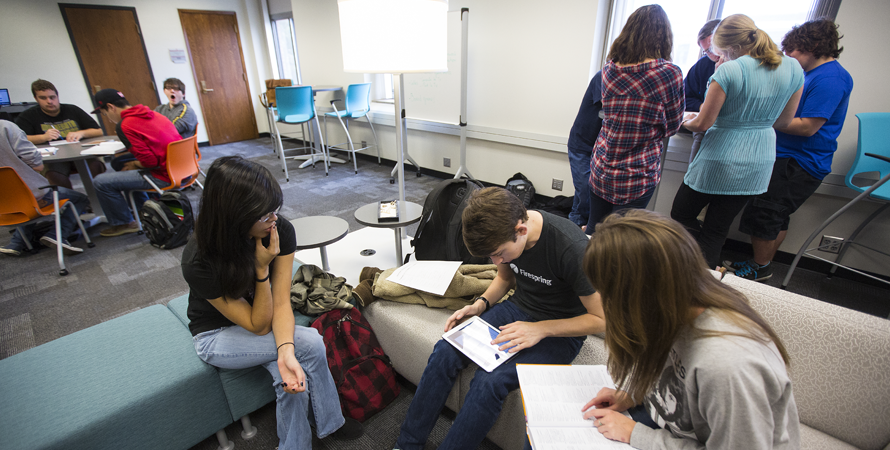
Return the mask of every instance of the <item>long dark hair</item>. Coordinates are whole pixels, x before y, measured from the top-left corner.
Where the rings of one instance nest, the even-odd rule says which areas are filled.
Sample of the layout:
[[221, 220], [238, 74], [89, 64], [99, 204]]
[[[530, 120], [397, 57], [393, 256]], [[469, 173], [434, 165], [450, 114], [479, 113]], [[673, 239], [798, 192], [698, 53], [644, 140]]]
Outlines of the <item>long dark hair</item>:
[[666, 13], [661, 6], [654, 4], [640, 7], [631, 14], [618, 37], [612, 43], [607, 59], [617, 64], [628, 65], [640, 63], [647, 59], [659, 59], [671, 60], [673, 34], [669, 20]]
[[209, 264], [212, 271], [216, 276], [225, 296], [231, 298], [242, 298], [253, 286], [255, 255], [255, 244], [248, 234], [252, 226], [265, 215], [279, 208], [283, 202], [283, 195], [280, 186], [269, 171], [263, 166], [238, 156], [226, 156], [214, 161], [207, 173], [194, 233], [200, 257]]
[[[607, 366], [617, 385], [639, 403], [655, 386], [673, 345], [682, 332], [690, 330], [695, 338], [705, 338], [723, 335], [737, 335], [764, 343], [773, 342], [787, 365], [789, 357], [777, 334], [753, 308], [742, 293], [717, 280], [709, 271], [697, 243], [681, 224], [654, 212], [636, 209], [621, 215], [613, 214], [597, 225], [586, 250], [584, 268], [592, 286], [600, 293], [607, 325], [605, 341], [609, 354]], [[709, 308], [743, 330], [738, 333], [694, 329], [694, 308]]]

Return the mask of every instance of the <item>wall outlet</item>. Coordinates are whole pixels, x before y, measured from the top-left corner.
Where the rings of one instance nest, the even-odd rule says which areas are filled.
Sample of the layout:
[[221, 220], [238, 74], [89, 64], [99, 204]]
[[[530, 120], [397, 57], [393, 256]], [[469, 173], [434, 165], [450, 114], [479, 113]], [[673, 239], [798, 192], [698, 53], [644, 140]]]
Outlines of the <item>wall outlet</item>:
[[818, 250], [831, 253], [838, 254], [844, 241], [844, 238], [835, 237], [823, 235]]
[[362, 142], [361, 140], [361, 144], [360, 148], [364, 148], [368, 147], [367, 143], [364, 139]]
[[451, 167], [451, 159], [449, 158], [443, 158], [443, 163], [444, 167]]
[[553, 180], [552, 178], [552, 189], [558, 191], [562, 191], [563, 187], [563, 180], [554, 178]]

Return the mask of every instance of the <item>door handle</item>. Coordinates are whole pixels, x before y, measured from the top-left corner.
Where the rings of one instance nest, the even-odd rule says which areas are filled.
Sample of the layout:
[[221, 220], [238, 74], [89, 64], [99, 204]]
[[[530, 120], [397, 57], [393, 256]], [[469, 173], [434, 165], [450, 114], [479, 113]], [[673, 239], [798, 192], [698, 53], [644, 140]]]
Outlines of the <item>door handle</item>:
[[95, 85], [94, 88], [95, 89], [95, 93], [97, 93], [101, 90], [101, 86], [99, 85]]
[[213, 92], [213, 89], [207, 89], [206, 86], [206, 82], [202, 80], [201, 82], [202, 90], [203, 93]]

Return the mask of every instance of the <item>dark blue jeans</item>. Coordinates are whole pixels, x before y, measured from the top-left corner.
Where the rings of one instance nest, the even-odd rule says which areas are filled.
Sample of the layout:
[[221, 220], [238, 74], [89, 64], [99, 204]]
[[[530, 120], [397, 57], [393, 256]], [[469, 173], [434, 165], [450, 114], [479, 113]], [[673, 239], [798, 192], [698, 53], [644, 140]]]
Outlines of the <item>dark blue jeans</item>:
[[570, 139], [568, 146], [568, 155], [574, 190], [573, 202], [572, 209], [569, 215], [570, 220], [579, 226], [586, 225], [588, 221], [589, 207], [589, 187], [590, 167], [592, 148], [583, 143], [575, 143]]
[[[503, 402], [509, 393], [519, 387], [515, 364], [570, 364], [579, 352], [585, 337], [552, 337], [543, 339], [535, 346], [521, 351], [490, 373], [480, 369], [476, 371], [463, 404], [445, 439], [438, 448], [442, 450], [453, 449], [461, 450], [477, 448], [489, 431], [500, 414]], [[472, 361], [444, 340], [439, 340], [434, 348], [402, 425], [396, 447], [402, 450], [422, 450], [460, 371], [470, 365]], [[492, 326], [497, 327], [518, 321], [534, 321], [509, 300], [496, 305], [480, 316]]]
[[605, 217], [614, 212], [626, 209], [642, 209], [646, 208], [655, 190], [655, 187], [646, 192], [639, 198], [623, 205], [615, 205], [600, 197], [593, 193], [588, 185], [589, 195], [589, 203], [590, 205], [587, 226], [585, 231], [588, 235], [592, 235], [595, 229], [595, 225], [603, 220]]

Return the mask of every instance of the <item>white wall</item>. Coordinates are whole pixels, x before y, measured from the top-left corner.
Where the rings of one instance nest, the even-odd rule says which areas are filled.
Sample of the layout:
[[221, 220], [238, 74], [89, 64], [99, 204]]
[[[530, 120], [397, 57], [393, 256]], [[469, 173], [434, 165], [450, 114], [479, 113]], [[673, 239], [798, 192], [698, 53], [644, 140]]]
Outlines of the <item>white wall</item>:
[[[62, 102], [74, 104], [87, 111], [93, 110], [92, 101], [57, 3], [43, 0], [4, 0], [0, 17], [0, 27], [3, 31], [4, 43], [0, 47], [0, 61], [4, 62], [0, 76], [0, 86], [9, 88], [12, 101], [33, 101], [29, 85], [38, 78], [48, 79], [57, 87]], [[186, 97], [196, 110], [200, 123], [204, 123], [190, 62], [175, 64], [170, 60], [169, 49], [187, 49], [177, 9], [232, 11], [236, 13], [251, 94], [260, 133], [268, 131], [267, 120], [255, 95], [265, 90], [263, 79], [271, 77], [271, 67], [266, 46], [259, 0], [187, 0], [177, 1], [133, 0], [123, 3], [118, 0], [71, 0], [66, 3], [135, 7], [154, 78], [163, 102], [162, 81], [172, 76], [180, 79], [186, 84]], [[207, 141], [206, 128], [200, 126], [197, 139], [201, 142]], [[11, 39], [17, 37], [23, 39], [22, 45], [12, 45]]]

